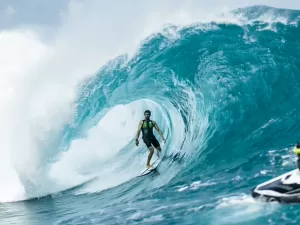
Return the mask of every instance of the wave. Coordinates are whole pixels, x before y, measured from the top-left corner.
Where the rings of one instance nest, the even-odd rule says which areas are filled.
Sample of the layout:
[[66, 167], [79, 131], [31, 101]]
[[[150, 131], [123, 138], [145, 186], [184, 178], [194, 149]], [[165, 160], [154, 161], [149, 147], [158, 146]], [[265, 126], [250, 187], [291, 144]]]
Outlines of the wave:
[[[124, 183], [136, 177], [145, 166], [147, 151], [143, 145], [136, 147], [133, 140], [137, 127], [145, 109], [151, 109], [154, 119], [169, 138], [163, 148], [168, 159], [160, 165], [164, 172], [160, 178], [146, 185], [141, 184], [137, 191], [163, 186], [173, 179], [183, 179], [192, 180], [201, 175], [202, 179], [207, 179], [213, 174], [219, 176], [235, 171], [246, 171], [250, 163], [264, 159], [257, 155], [260, 148], [267, 150], [281, 147], [297, 139], [297, 125], [293, 122], [298, 119], [297, 107], [290, 107], [297, 102], [299, 62], [297, 41], [299, 11], [285, 10], [257, 6], [233, 11], [229, 21], [225, 15], [222, 19], [185, 26], [170, 25], [143, 40], [135, 54], [107, 58], [99, 62], [94, 57], [91, 63], [84, 59], [85, 51], [80, 56], [74, 55], [73, 64], [81, 60], [92, 68], [98, 67], [98, 72], [81, 67], [73, 68], [60, 62], [64, 57], [60, 48], [55, 52], [49, 51], [44, 63], [33, 70], [35, 74], [16, 85], [20, 94], [12, 97], [11, 113], [4, 118], [9, 118], [9, 135], [4, 138], [10, 141], [9, 147], [10, 151], [4, 159], [11, 157], [12, 164], [3, 164], [3, 170], [12, 172], [1, 176], [6, 186], [15, 186], [14, 190], [2, 190], [4, 194], [0, 201], [10, 201], [42, 196], [74, 187], [95, 177], [97, 178], [76, 192], [81, 194], [101, 191]], [[180, 157], [180, 163], [175, 162]]]

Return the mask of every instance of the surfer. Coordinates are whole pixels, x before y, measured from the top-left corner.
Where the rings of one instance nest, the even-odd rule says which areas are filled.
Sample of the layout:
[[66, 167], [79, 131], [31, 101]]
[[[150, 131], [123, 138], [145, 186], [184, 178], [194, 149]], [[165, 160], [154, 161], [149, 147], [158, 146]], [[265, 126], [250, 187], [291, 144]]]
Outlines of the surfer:
[[140, 121], [139, 123], [137, 132], [136, 137], [136, 146], [140, 145], [139, 144], [139, 140], [138, 140], [140, 133], [141, 129], [142, 131], [142, 138], [145, 144], [149, 150], [149, 153], [147, 161], [147, 168], [151, 168], [152, 167], [150, 164], [151, 159], [154, 152], [154, 150], [153, 145], [161, 154], [161, 148], [159, 143], [153, 133], [153, 127], [154, 127], [162, 138], [163, 141], [166, 142], [165, 137], [164, 139], [162, 131], [159, 128], [156, 122], [152, 120], [150, 120], [151, 113], [150, 110], [146, 110], [144, 113], [145, 119]]
[[298, 169], [300, 170], [300, 143], [297, 143], [293, 150], [293, 152], [297, 155], [298, 159], [297, 160]]

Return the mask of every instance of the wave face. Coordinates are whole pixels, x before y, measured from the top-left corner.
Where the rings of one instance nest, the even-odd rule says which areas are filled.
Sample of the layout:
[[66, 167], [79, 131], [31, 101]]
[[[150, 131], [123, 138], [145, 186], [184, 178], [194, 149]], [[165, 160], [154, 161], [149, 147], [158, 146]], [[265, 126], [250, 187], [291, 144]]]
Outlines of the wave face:
[[[30, 212], [25, 220], [33, 223], [51, 221], [55, 224], [128, 224], [148, 223], [177, 224], [278, 224], [288, 224], [299, 219], [299, 211], [292, 206], [266, 205], [251, 200], [250, 191], [255, 185], [296, 167], [290, 148], [298, 139], [299, 129], [297, 122], [300, 118], [298, 100], [300, 93], [300, 65], [299, 24], [300, 12], [259, 6], [232, 11], [238, 22], [219, 22], [199, 23], [185, 27], [171, 25], [144, 40], [134, 57], [122, 55], [108, 62], [91, 78], [85, 79], [78, 88], [71, 121], [62, 125], [55, 133], [49, 132], [50, 145], [42, 144], [39, 150], [45, 152], [38, 156], [42, 163], [31, 178], [25, 170], [15, 169], [23, 189], [23, 197], [1, 201], [13, 201], [31, 198], [35, 200], [24, 202]], [[162, 144], [164, 159], [158, 167], [159, 174], [136, 178], [145, 167], [147, 152], [143, 142], [136, 148], [134, 138], [139, 120], [143, 119], [144, 109], [152, 110], [152, 119], [156, 121], [167, 138], [167, 142]], [[2, 218], [9, 220], [5, 213], [20, 203], [4, 205], [0, 214]], [[31, 218], [30, 214], [37, 214], [44, 209], [49, 216]], [[55, 212], [58, 217], [49, 219]], [[39, 200], [35, 198], [49, 196]], [[15, 218], [21, 221], [25, 218]]]

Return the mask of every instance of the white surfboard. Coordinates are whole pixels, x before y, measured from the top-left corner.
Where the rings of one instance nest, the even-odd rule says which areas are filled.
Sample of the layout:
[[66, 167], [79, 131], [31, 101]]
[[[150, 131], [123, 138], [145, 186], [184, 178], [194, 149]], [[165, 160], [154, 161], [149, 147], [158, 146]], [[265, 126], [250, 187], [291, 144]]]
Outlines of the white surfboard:
[[148, 168], [143, 171], [142, 172], [138, 177], [144, 176], [156, 170], [156, 168], [160, 162], [162, 157], [161, 155], [160, 157], [156, 159], [156, 161], [152, 164], [152, 168]]

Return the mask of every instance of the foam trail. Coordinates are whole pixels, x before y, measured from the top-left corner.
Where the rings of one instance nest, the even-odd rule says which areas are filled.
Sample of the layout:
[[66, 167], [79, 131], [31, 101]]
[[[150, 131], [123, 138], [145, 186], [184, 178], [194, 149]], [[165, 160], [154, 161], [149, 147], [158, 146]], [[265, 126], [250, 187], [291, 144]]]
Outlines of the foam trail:
[[[261, 202], [254, 201], [252, 197], [248, 195], [243, 194], [238, 196], [225, 197], [220, 200], [216, 209], [216, 216], [215, 220], [218, 221], [218, 224], [233, 224], [249, 222], [249, 221], [254, 220], [261, 216], [262, 217], [271, 214], [279, 208], [279, 203], [266, 204]], [[231, 216], [221, 216], [223, 214], [229, 215]]]

